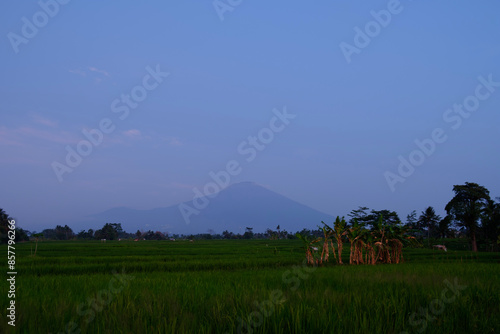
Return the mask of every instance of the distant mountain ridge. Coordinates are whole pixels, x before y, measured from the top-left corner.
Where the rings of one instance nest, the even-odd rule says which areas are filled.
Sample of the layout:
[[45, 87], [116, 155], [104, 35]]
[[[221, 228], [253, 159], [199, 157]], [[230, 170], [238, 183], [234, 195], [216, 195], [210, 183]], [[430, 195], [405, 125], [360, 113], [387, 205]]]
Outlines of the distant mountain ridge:
[[[213, 196], [200, 199], [198, 201], [208, 200], [208, 205], [198, 211], [191, 201], [167, 207], [144, 210], [139, 210], [123, 207], [113, 208], [89, 217], [101, 227], [105, 223], [121, 223], [124, 230], [128, 232], [133, 232], [137, 230], [149, 230], [180, 234], [190, 234], [205, 233], [212, 229], [216, 234], [226, 230], [236, 233], [243, 233], [246, 227], [252, 227], [254, 232], [263, 232], [268, 228], [275, 229], [277, 225], [290, 232], [300, 230], [304, 228], [316, 228], [322, 221], [331, 222], [334, 217], [311, 208], [270, 190], [253, 182], [241, 182], [229, 186]], [[189, 216], [188, 221], [183, 217], [179, 208], [180, 204], [185, 208], [191, 208], [198, 213], [183, 216]]]

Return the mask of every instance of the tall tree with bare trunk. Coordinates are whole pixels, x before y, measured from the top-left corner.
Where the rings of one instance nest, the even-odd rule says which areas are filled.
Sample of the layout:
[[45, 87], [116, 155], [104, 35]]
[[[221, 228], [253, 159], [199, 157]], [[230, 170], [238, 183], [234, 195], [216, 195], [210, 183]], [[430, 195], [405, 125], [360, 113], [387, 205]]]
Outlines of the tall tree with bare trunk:
[[446, 205], [445, 209], [447, 213], [457, 224], [457, 225], [465, 228], [470, 238], [472, 251], [476, 252], [478, 251], [476, 237], [478, 229], [478, 222], [485, 207], [490, 200], [489, 192], [486, 188], [475, 183], [466, 182], [465, 185], [454, 185], [453, 190], [455, 195], [450, 202]]

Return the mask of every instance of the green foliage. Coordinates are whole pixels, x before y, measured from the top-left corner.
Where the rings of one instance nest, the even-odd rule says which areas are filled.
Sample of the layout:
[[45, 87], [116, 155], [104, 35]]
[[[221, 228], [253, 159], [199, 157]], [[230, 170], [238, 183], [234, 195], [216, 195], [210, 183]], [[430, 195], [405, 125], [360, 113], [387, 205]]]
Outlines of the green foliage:
[[[499, 249], [497, 241], [500, 240], [500, 203], [494, 201], [490, 199], [487, 203], [483, 210], [481, 217], [482, 228], [483, 236], [488, 245], [489, 250], [497, 250]], [[498, 197], [497, 200], [500, 200]]]
[[114, 240], [118, 239], [118, 235], [123, 231], [120, 223], [107, 223], [102, 227], [104, 228], [95, 231], [94, 235], [95, 239], [99, 239]]
[[421, 229], [421, 230], [425, 229], [427, 233], [427, 238], [433, 237], [437, 236], [438, 232], [438, 225], [441, 220], [440, 216], [436, 214], [434, 208], [430, 206], [423, 211], [422, 212], [417, 222], [417, 228]]
[[6, 244], [8, 240], [9, 222], [13, 218], [10, 218], [6, 212], [2, 209], [0, 209], [0, 244]]
[[369, 208], [365, 207], [360, 207], [357, 209], [352, 211], [348, 216], [350, 216], [349, 225], [353, 224], [355, 220], [360, 224], [367, 227], [372, 226], [378, 220], [381, 215], [386, 223], [392, 225], [400, 223], [400, 220], [397, 213], [395, 211], [385, 210], [387, 209], [381, 210], [372, 210], [368, 213]]
[[490, 199], [489, 192], [486, 188], [475, 183], [466, 182], [466, 185], [455, 185], [453, 188], [455, 195], [450, 202], [446, 205], [445, 209], [450, 217], [455, 221], [457, 225], [466, 229], [470, 238], [473, 251], [477, 251], [477, 245], [476, 236], [478, 228], [478, 222], [482, 214]]

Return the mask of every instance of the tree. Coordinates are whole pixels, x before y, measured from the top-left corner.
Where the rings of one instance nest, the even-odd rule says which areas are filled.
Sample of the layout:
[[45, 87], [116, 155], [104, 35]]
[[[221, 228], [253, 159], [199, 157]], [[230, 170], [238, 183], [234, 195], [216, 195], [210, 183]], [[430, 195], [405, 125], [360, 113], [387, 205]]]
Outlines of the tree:
[[384, 222], [388, 225], [396, 225], [401, 223], [401, 221], [399, 218], [398, 214], [394, 211], [387, 210], [383, 210], [375, 211], [377, 210], [372, 210], [370, 216], [371, 223], [372, 222], [377, 222], [380, 216], [382, 216]]
[[32, 237], [36, 238], [35, 239], [36, 246], [35, 247], [35, 251], [33, 256], [36, 256], [37, 250], [38, 242], [40, 238], [43, 238], [43, 233], [32, 233]]
[[437, 233], [438, 224], [441, 219], [442, 218], [438, 215], [437, 215], [433, 207], [429, 206], [426, 210], [422, 212], [418, 220], [418, 224], [419, 226], [427, 229], [427, 238], [429, 239], [431, 235], [431, 231], [433, 231], [433, 233]]
[[299, 232], [297, 232], [303, 236], [307, 236], [308, 238], [312, 238], [313, 236], [313, 234], [311, 230], [305, 228], [303, 229]]
[[453, 190], [455, 195], [446, 206], [445, 209], [450, 216], [457, 224], [457, 225], [465, 228], [469, 236], [473, 252], [478, 252], [476, 237], [478, 230], [478, 222], [482, 214], [490, 199], [489, 192], [486, 188], [475, 183], [466, 182], [465, 185], [454, 185]]
[[232, 239], [233, 237], [233, 233], [228, 231], [229, 230], [226, 230], [222, 232], [222, 235], [224, 239]]
[[118, 238], [118, 234], [122, 232], [123, 231], [120, 223], [106, 223], [101, 230], [96, 230], [94, 234], [96, 239], [101, 239], [114, 240]]
[[56, 239], [61, 240], [70, 240], [72, 237], [73, 239], [74, 234], [71, 228], [67, 225], [66, 225], [63, 227], [59, 225], [57, 225], [55, 229], [55, 231]]
[[362, 225], [358, 223], [357, 219], [354, 219], [353, 223], [350, 228], [346, 229], [346, 235], [349, 241], [350, 245], [350, 251], [349, 264], [357, 263], [355, 264], [363, 263], [362, 252], [361, 248], [364, 247], [357, 242], [361, 241], [363, 243], [361, 240], [364, 234]]
[[246, 239], [252, 239], [254, 234], [253, 233], [253, 228], [251, 227], [246, 227], [246, 230], [243, 236], [245, 240]]
[[350, 225], [354, 224], [354, 220], [357, 220], [358, 223], [365, 225], [370, 223], [373, 217], [368, 213], [369, 209], [368, 207], [364, 207], [360, 206], [357, 210], [353, 210], [347, 215], [350, 217], [349, 224]]
[[349, 225], [353, 225], [355, 219], [360, 225], [367, 227], [373, 227], [378, 221], [381, 214], [384, 221], [388, 224], [392, 225], [399, 224], [400, 220], [397, 213], [395, 211], [385, 210], [372, 210], [368, 213], [369, 208], [360, 206], [358, 209], [352, 211], [347, 215], [352, 218], [349, 221]]
[[410, 228], [416, 228], [416, 224], [418, 220], [417, 218], [417, 214], [416, 210], [414, 210], [409, 214], [408, 213], [407, 218], [406, 225]]
[[[374, 242], [372, 248], [370, 244], [368, 247], [371, 261], [365, 261], [368, 263], [374, 264], [378, 261], [385, 263], [400, 263], [402, 256], [402, 249], [405, 244], [409, 245], [413, 244], [417, 244], [415, 237], [408, 235], [408, 228], [403, 226], [400, 224], [388, 224], [383, 220], [383, 216], [380, 214], [378, 221], [375, 223], [371, 233], [371, 238]], [[378, 252], [376, 256], [373, 255], [375, 247], [378, 248]]]
[[29, 241], [29, 238], [28, 233], [30, 232], [21, 228], [15, 228], [15, 240], [16, 242], [25, 241]]
[[452, 222], [452, 218], [448, 215], [439, 221], [437, 229], [437, 236], [440, 238], [446, 238], [451, 236], [452, 232], [450, 228], [451, 222]]
[[333, 234], [333, 230], [329, 227], [323, 222], [322, 222], [324, 226], [323, 227], [319, 227], [323, 233], [323, 239], [322, 252], [321, 254], [319, 263], [322, 265], [323, 261], [328, 262], [329, 256], [329, 245], [331, 246], [333, 255], [336, 257], [334, 245], [330, 239]]
[[56, 233], [55, 229], [44, 229], [41, 233], [43, 234], [43, 238], [46, 239], [56, 239]]
[[417, 213], [415, 209], [409, 214], [407, 215], [406, 224], [405, 224], [408, 229], [409, 229], [409, 233], [413, 236], [417, 236], [421, 237], [422, 236], [422, 232], [419, 228], [418, 223]]
[[[500, 233], [500, 203], [496, 203], [495, 201], [490, 199], [487, 202], [482, 214], [481, 219], [482, 230], [484, 237], [488, 242], [492, 249], [497, 248], [496, 243], [499, 237]], [[496, 199], [500, 202], [500, 197]]]
[[314, 243], [315, 244], [321, 240], [321, 238], [316, 238], [312, 240], [307, 236], [301, 234], [297, 232], [296, 237], [300, 239], [303, 243], [306, 255], [307, 263], [314, 266], [318, 264], [319, 263], [319, 259], [317, 259], [315, 255], [317, 251], [317, 247], [314, 247]]
[[77, 236], [78, 239], [93, 239], [94, 237], [94, 231], [91, 229], [90, 229], [87, 231], [83, 230], [78, 233]]
[[337, 216], [335, 221], [334, 224], [333, 228], [329, 226], [325, 223], [322, 220], [322, 224], [324, 224], [328, 231], [330, 231], [332, 236], [336, 240], [337, 244], [337, 248], [338, 256], [337, 258], [338, 264], [343, 264], [342, 260], [342, 256], [343, 244], [344, 237], [347, 233], [346, 228], [347, 224], [343, 216], [341, 220], [339, 216]]
[[8, 239], [9, 223], [10, 220], [13, 220], [8, 215], [3, 209], [0, 209], [0, 244], [5, 243], [7, 243]]
[[148, 230], [143, 236], [144, 239], [147, 240], [165, 240], [166, 238], [166, 237], [162, 232], [158, 231], [154, 232], [150, 230]]

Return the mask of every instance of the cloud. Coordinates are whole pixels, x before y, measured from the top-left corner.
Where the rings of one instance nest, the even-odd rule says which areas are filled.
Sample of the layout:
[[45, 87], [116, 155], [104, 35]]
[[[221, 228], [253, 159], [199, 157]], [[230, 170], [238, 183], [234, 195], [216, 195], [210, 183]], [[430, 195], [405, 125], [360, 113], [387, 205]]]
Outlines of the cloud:
[[32, 146], [33, 143], [28, 141], [31, 139], [35, 139], [53, 143], [66, 144], [75, 144], [80, 140], [67, 132], [57, 132], [37, 129], [30, 126], [24, 126], [14, 129], [9, 129], [4, 126], [0, 128], [0, 145], [9, 146]]
[[70, 73], [78, 75], [85, 77], [87, 76], [88, 71], [95, 73], [101, 77], [94, 78], [96, 83], [100, 83], [103, 79], [103, 77], [110, 77], [110, 75], [108, 71], [100, 69], [97, 68], [92, 66], [88, 66], [86, 70], [77, 69], [69, 70]]
[[57, 127], [57, 123], [48, 119], [42, 117], [38, 115], [34, 115], [32, 118], [35, 123], [55, 128]]
[[169, 145], [172, 146], [182, 146], [182, 143], [178, 138], [174, 137], [170, 137], [164, 140], [168, 141]]
[[78, 142], [80, 140], [77, 138], [70, 138], [74, 137], [68, 133], [64, 132], [60, 133], [48, 132], [50, 131], [36, 129], [32, 127], [22, 127], [15, 130], [15, 132], [19, 134], [24, 137], [32, 137], [43, 140], [56, 143], [65, 144], [73, 144]]
[[22, 141], [21, 141], [17, 138], [15, 138], [10, 130], [3, 126], [1, 127], [0, 128], [0, 146], [12, 146], [21, 147], [25, 146]]
[[141, 132], [139, 130], [135, 129], [132, 129], [128, 130], [123, 132], [123, 133], [126, 137], [133, 138], [140, 138], [141, 136]]
[[110, 77], [110, 75], [107, 71], [98, 69], [99, 68], [89, 66], [88, 68], [90, 71], [102, 74], [107, 77]]
[[167, 144], [168, 146], [177, 147], [183, 145], [179, 138], [175, 137], [167, 136], [163, 136], [153, 132], [151, 133], [143, 134], [140, 130], [136, 129], [131, 129], [126, 131], [121, 132], [121, 135], [131, 139], [141, 139], [147, 142], [153, 142], [155, 147], [159, 147], [159, 146]]

